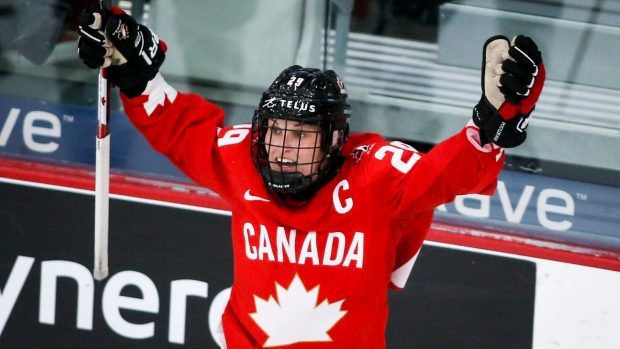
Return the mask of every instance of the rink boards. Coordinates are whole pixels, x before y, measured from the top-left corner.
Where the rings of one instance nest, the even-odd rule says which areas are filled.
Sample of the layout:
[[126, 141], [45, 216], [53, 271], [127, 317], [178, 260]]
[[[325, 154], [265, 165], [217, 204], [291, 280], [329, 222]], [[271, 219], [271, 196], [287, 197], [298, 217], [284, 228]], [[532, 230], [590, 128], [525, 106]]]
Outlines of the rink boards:
[[[112, 112], [112, 194], [110, 217], [110, 277], [100, 283], [92, 280], [94, 207], [94, 132], [96, 128], [95, 109], [0, 95], [0, 348], [45, 347], [81, 348], [138, 347], [216, 347], [209, 332], [208, 314], [214, 298], [232, 284], [232, 263], [230, 241], [230, 207], [214, 193], [192, 185], [161, 155], [154, 153], [121, 112]], [[390, 293], [391, 312], [387, 332], [388, 348], [436, 347], [473, 348], [614, 348], [620, 341], [620, 301], [618, 295], [620, 279], [620, 189], [504, 170], [493, 197], [465, 196], [438, 208], [432, 229], [403, 291]], [[125, 173], [154, 173], [165, 176], [137, 177]]]
[[[458, 198], [452, 203], [441, 206], [436, 212], [437, 220], [446, 223], [461, 225], [482, 220], [492, 229], [522, 236], [543, 238], [553, 241], [620, 251], [620, 188], [549, 177], [540, 174], [504, 169], [500, 174], [496, 193], [491, 197], [467, 196]], [[46, 161], [58, 164], [71, 164], [90, 168], [94, 167], [96, 120], [95, 108], [13, 97], [0, 96], [0, 156], [4, 156]], [[182, 181], [186, 179], [166, 158], [152, 150], [146, 141], [131, 124], [121, 111], [113, 111], [111, 117], [111, 148], [110, 163], [113, 170], [133, 173], [162, 175]], [[229, 108], [223, 107], [230, 119], [249, 121], [253, 112], [252, 108]]]
[[[232, 284], [232, 267], [229, 206], [213, 193], [187, 184], [112, 174], [110, 213], [110, 277], [100, 282], [92, 280], [94, 187], [91, 171], [0, 158], [0, 348], [38, 347], [91, 348], [128, 347], [198, 347], [217, 348], [209, 332], [209, 311], [216, 296]], [[404, 290], [390, 293], [390, 316], [387, 332], [388, 348], [437, 347], [472, 348], [607, 348], [620, 343], [620, 300], [617, 296], [620, 282], [618, 255], [613, 252], [549, 242], [443, 223], [435, 222]]]

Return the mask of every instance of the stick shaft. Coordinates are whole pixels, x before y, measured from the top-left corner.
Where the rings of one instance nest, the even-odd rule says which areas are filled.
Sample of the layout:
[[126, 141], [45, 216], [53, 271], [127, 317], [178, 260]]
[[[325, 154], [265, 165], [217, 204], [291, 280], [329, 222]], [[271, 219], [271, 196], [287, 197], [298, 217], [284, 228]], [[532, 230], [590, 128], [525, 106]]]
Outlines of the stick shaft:
[[[109, 98], [111, 89], [107, 79], [107, 68], [100, 68], [98, 86], [98, 124], [96, 142], [95, 199], [94, 256], [94, 266], [93, 275], [96, 280], [101, 280], [107, 277], [109, 272], [108, 263], [108, 236], [109, 214], [109, 183], [110, 161], [110, 132], [109, 128], [110, 114], [110, 107]], [[102, 10], [102, 16], [105, 16], [106, 12], [111, 10], [111, 0], [100, 0], [100, 5]], [[107, 18], [103, 17], [102, 26], [104, 26]]]
[[95, 261], [93, 275], [96, 280], [101, 280], [107, 277], [109, 271], [108, 262], [108, 236], [109, 214], [109, 172], [110, 134], [105, 137], [96, 139], [96, 163], [95, 198], [95, 237], [94, 241], [95, 249], [94, 253]]

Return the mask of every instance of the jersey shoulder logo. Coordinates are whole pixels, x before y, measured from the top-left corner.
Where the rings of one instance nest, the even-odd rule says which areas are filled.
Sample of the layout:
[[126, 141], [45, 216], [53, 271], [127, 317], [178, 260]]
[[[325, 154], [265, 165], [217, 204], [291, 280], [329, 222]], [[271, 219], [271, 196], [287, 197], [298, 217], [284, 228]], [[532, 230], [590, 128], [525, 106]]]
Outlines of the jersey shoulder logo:
[[355, 163], [359, 163], [360, 162], [363, 155], [369, 150], [369, 146], [367, 145], [363, 145], [355, 148], [351, 153], [351, 157], [354, 159]]

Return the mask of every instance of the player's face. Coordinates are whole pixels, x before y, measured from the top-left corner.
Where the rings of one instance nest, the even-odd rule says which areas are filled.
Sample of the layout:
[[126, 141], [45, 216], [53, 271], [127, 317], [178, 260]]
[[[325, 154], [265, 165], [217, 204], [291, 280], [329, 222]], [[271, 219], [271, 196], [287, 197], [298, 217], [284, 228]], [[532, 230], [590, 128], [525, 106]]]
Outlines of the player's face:
[[304, 124], [296, 121], [289, 121], [281, 119], [269, 119], [267, 132], [265, 136], [265, 140], [271, 169], [275, 171], [292, 172], [299, 172], [306, 176], [312, 175], [318, 173], [318, 166], [323, 154], [320, 148], [321, 140], [321, 131], [320, 126]]

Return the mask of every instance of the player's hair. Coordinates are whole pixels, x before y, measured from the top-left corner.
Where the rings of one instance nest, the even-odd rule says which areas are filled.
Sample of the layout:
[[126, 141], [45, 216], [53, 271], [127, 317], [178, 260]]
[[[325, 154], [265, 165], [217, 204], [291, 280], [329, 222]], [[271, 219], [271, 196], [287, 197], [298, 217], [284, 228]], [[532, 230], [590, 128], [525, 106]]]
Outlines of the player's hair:
[[[263, 94], [252, 121], [251, 157], [267, 188], [300, 200], [309, 200], [319, 188], [333, 178], [341, 165], [340, 155], [341, 149], [348, 137], [349, 130], [348, 119], [351, 114], [347, 91], [340, 77], [332, 70], [323, 71], [294, 65], [284, 70]], [[303, 124], [320, 125], [320, 144], [311, 149], [320, 149], [324, 155], [317, 161], [303, 164], [295, 162], [295, 166], [304, 165], [312, 165], [312, 175], [303, 175], [300, 171], [286, 172], [272, 169], [268, 155], [266, 140], [267, 132], [273, 132], [268, 126], [269, 119], [275, 120], [294, 121]]]

